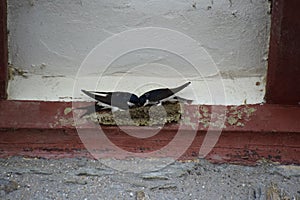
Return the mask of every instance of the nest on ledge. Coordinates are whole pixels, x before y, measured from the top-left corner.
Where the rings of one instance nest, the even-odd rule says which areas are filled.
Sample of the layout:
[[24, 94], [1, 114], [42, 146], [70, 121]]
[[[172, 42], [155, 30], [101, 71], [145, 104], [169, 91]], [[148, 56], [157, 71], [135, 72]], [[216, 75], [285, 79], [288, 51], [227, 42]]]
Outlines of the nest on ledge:
[[113, 112], [109, 109], [104, 109], [98, 112], [93, 113], [85, 117], [96, 123], [98, 123], [101, 125], [117, 125], [140, 126], [148, 126], [163, 125], [167, 123], [178, 123], [181, 118], [181, 106], [179, 102], [171, 102], [167, 101], [162, 103], [162, 105], [148, 105], [141, 107], [134, 107], [127, 110], [120, 110]]

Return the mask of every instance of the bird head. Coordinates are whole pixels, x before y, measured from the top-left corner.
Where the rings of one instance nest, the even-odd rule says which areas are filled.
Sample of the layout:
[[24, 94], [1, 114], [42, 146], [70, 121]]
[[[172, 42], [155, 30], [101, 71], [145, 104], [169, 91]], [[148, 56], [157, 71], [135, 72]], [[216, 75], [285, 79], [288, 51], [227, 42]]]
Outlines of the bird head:
[[131, 95], [129, 101], [131, 103], [136, 104], [134, 105], [139, 105], [140, 100], [139, 99], [136, 95]]
[[146, 95], [143, 95], [139, 97], [139, 101], [137, 105], [140, 106], [144, 106], [147, 100], [147, 99]]

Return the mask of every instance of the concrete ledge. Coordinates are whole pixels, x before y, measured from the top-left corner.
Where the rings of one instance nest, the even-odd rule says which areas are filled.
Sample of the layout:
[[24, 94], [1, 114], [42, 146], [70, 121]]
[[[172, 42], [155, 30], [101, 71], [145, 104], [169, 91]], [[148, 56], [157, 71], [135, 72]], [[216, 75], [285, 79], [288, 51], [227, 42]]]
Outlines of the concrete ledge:
[[[92, 157], [86, 149], [81, 140], [74, 125], [72, 112], [65, 112], [72, 107], [72, 103], [68, 102], [17, 101], [0, 101], [0, 157], [7, 157], [15, 155], [50, 158], [75, 157]], [[285, 164], [300, 164], [300, 125], [299, 121], [300, 113], [300, 106], [266, 105], [248, 105], [247, 107], [256, 109], [251, 118], [245, 120], [241, 119], [243, 126], [231, 125], [227, 123], [218, 141], [212, 150], [205, 158], [210, 161], [216, 163], [234, 163], [252, 165], [258, 161], [264, 159]], [[130, 152], [150, 152], [162, 147], [167, 144], [172, 140], [178, 129], [178, 125], [166, 125], [155, 135], [146, 139], [136, 138], [128, 135], [123, 130], [130, 129], [137, 129], [142, 133], [149, 131], [152, 127], [127, 127], [101, 126], [107, 138], [120, 148]], [[207, 130], [202, 124], [198, 129], [195, 137], [191, 145], [180, 158], [181, 160], [192, 159], [199, 156], [199, 150], [201, 146]], [[192, 130], [188, 127], [184, 131], [188, 138]], [[87, 130], [92, 128], [87, 125], [83, 125], [79, 128]], [[187, 109], [195, 110], [196, 106], [187, 106]], [[237, 107], [227, 106], [228, 110]], [[246, 107], [241, 105], [238, 109]], [[113, 155], [108, 154], [108, 157]]]

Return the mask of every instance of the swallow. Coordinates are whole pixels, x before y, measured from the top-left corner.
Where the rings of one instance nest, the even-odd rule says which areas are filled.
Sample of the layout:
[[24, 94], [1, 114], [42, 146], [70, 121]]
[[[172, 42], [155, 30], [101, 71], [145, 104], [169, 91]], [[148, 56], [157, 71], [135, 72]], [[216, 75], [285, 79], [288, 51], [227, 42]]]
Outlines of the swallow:
[[[81, 90], [83, 93], [92, 98], [100, 102], [109, 106], [118, 108], [124, 110], [126, 110], [134, 106], [140, 107], [145, 105], [148, 104], [159, 104], [161, 101], [171, 97], [178, 92], [182, 90], [190, 84], [192, 82], [187, 82], [181, 86], [174, 88], [168, 89], [170, 88], [162, 88], [149, 91], [143, 94], [139, 97], [136, 95], [132, 93], [126, 92], [103, 92], [91, 91]], [[178, 97], [174, 98], [175, 99], [179, 100], [178, 99]]]
[[103, 92], [91, 91], [81, 90], [83, 93], [92, 98], [106, 105], [113, 107], [119, 108], [123, 110], [127, 110], [128, 109], [132, 106], [137, 105], [139, 104], [139, 100], [138, 96], [132, 93], [126, 92]]
[[[138, 104], [139, 106], [143, 106], [147, 104], [158, 104], [163, 100], [170, 98], [180, 91], [187, 87], [191, 82], [188, 82], [176, 88], [162, 88], [149, 91], [143, 94], [139, 97], [139, 101]], [[178, 98], [177, 96], [176, 98]]]

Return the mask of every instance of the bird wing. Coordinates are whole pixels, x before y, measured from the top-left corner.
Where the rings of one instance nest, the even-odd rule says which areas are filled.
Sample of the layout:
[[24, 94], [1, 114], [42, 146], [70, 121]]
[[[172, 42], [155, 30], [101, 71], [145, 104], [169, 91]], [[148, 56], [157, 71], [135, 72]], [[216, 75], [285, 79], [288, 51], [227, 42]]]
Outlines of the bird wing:
[[110, 103], [111, 101], [111, 93], [108, 93], [107, 91], [107, 93], [92, 91], [81, 90], [83, 93], [92, 98], [96, 100], [101, 102], [102, 103], [109, 105], [112, 103]]
[[138, 98], [135, 94], [127, 92], [108, 92], [90, 91], [82, 90], [83, 93], [92, 98], [102, 103], [106, 104], [110, 106], [117, 107], [123, 109], [128, 109], [129, 104], [132, 98], [134, 98], [138, 99]]
[[188, 82], [178, 87], [169, 89], [170, 88], [164, 88], [152, 90], [147, 92], [140, 96], [141, 99], [146, 98], [148, 101], [153, 102], [159, 102], [159, 101], [169, 97], [180, 91], [189, 85], [192, 82]]

